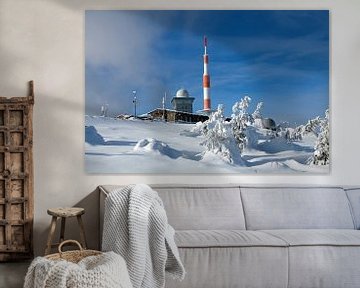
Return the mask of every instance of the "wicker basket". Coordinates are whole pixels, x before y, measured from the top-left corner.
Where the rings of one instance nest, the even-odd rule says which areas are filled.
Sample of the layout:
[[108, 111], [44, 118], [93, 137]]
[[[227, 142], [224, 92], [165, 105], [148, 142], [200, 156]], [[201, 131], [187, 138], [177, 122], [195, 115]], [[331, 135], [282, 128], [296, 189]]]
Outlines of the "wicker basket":
[[[90, 256], [94, 256], [102, 254], [100, 251], [83, 249], [81, 245], [78, 241], [74, 240], [66, 240], [61, 243], [58, 248], [59, 253], [55, 253], [46, 256], [44, 257], [50, 260], [65, 260], [70, 262], [77, 263], [86, 257]], [[76, 244], [79, 248], [79, 250], [67, 251], [63, 252], [62, 249], [63, 245], [64, 245], [69, 243]]]

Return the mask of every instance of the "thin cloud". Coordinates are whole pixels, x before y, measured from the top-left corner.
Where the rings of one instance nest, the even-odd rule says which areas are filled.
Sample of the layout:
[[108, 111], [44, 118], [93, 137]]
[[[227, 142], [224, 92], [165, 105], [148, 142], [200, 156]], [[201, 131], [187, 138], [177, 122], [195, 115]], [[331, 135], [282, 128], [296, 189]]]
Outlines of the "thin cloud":
[[[139, 90], [139, 97], [142, 97], [143, 107], [149, 102], [155, 101], [153, 95], [165, 87], [161, 80], [161, 71], [158, 70], [157, 61], [161, 56], [156, 53], [156, 49], [153, 49], [157, 44], [164, 30], [130, 11], [86, 11], [86, 67], [87, 79], [86, 83], [87, 99], [87, 110], [91, 113], [98, 113], [101, 105], [107, 103], [110, 107], [110, 111], [117, 113], [129, 111], [132, 107], [132, 90]], [[102, 75], [98, 75], [101, 70], [108, 70]]]
[[[136, 89], [139, 102], [138, 112], [143, 113], [160, 106], [163, 95], [167, 92], [167, 103], [168, 107], [171, 98], [180, 87], [188, 89], [191, 95], [195, 97], [194, 110], [202, 107], [202, 37], [205, 33], [209, 38], [210, 67], [213, 109], [221, 102], [228, 108], [245, 93], [251, 93], [254, 101], [265, 100], [265, 109], [276, 118], [278, 114], [284, 115], [296, 107], [304, 119], [315, 113], [322, 114], [322, 107], [328, 105], [328, 71], [329, 67], [328, 18], [323, 17], [327, 13], [314, 11], [158, 11], [88, 11], [86, 15], [86, 113], [98, 114], [102, 104], [109, 103], [111, 115], [133, 112], [132, 91]], [[304, 102], [309, 106], [300, 111], [301, 105], [292, 105], [299, 102]]]

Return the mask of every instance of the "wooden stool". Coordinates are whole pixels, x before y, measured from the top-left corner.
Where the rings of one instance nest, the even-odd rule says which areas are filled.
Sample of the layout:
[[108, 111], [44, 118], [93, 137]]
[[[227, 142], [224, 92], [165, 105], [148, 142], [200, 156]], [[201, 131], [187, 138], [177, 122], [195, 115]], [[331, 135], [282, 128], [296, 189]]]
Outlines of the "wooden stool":
[[[48, 255], [51, 251], [51, 247], [56, 247], [62, 242], [64, 241], [64, 237], [65, 229], [66, 218], [73, 217], [77, 217], [78, 222], [80, 229], [80, 233], [81, 243], [84, 249], [87, 247], [85, 235], [84, 227], [81, 216], [85, 213], [84, 208], [75, 207], [71, 208], [51, 208], [47, 210], [47, 213], [52, 216], [51, 224], [47, 242], [46, 250], [45, 251], [45, 255]], [[51, 243], [54, 235], [54, 234], [58, 217], [62, 218], [61, 219], [60, 243]]]

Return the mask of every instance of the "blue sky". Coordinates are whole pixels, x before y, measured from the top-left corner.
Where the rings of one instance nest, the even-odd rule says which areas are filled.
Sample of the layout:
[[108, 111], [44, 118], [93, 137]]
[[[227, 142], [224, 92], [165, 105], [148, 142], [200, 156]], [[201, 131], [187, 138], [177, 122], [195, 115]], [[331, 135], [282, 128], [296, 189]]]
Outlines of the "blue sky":
[[105, 103], [109, 105], [109, 114], [133, 113], [132, 91], [136, 90], [139, 101], [138, 106], [138, 113], [144, 113], [161, 106], [162, 96], [167, 93], [167, 107], [171, 108], [170, 100], [179, 88], [186, 88], [195, 99], [194, 110], [202, 109], [203, 35], [208, 37], [209, 68], [211, 79], [211, 90], [212, 108], [216, 108], [218, 104], [224, 104], [226, 114], [230, 116], [232, 105], [248, 94], [252, 99], [251, 112], [256, 106], [257, 102], [264, 101], [263, 116], [274, 118], [277, 122], [288, 121], [293, 124], [300, 124], [318, 115], [323, 115], [329, 104], [329, 12], [325, 10], [259, 10], [217, 11], [126, 11], [86, 11], [85, 17], [86, 93], [86, 113], [92, 115], [99, 114], [100, 108]]

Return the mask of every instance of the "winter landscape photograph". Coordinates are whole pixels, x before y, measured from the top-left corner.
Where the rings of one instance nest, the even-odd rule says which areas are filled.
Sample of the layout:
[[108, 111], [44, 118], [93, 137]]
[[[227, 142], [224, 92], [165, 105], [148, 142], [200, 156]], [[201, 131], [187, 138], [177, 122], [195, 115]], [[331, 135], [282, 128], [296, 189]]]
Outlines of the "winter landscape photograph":
[[219, 11], [195, 10], [87, 10], [85, 15], [85, 170], [89, 173], [192, 173], [217, 173], [270, 174], [305, 173], [310, 174], [329, 173], [331, 161], [330, 148], [329, 75], [329, 10], [223, 10]]

